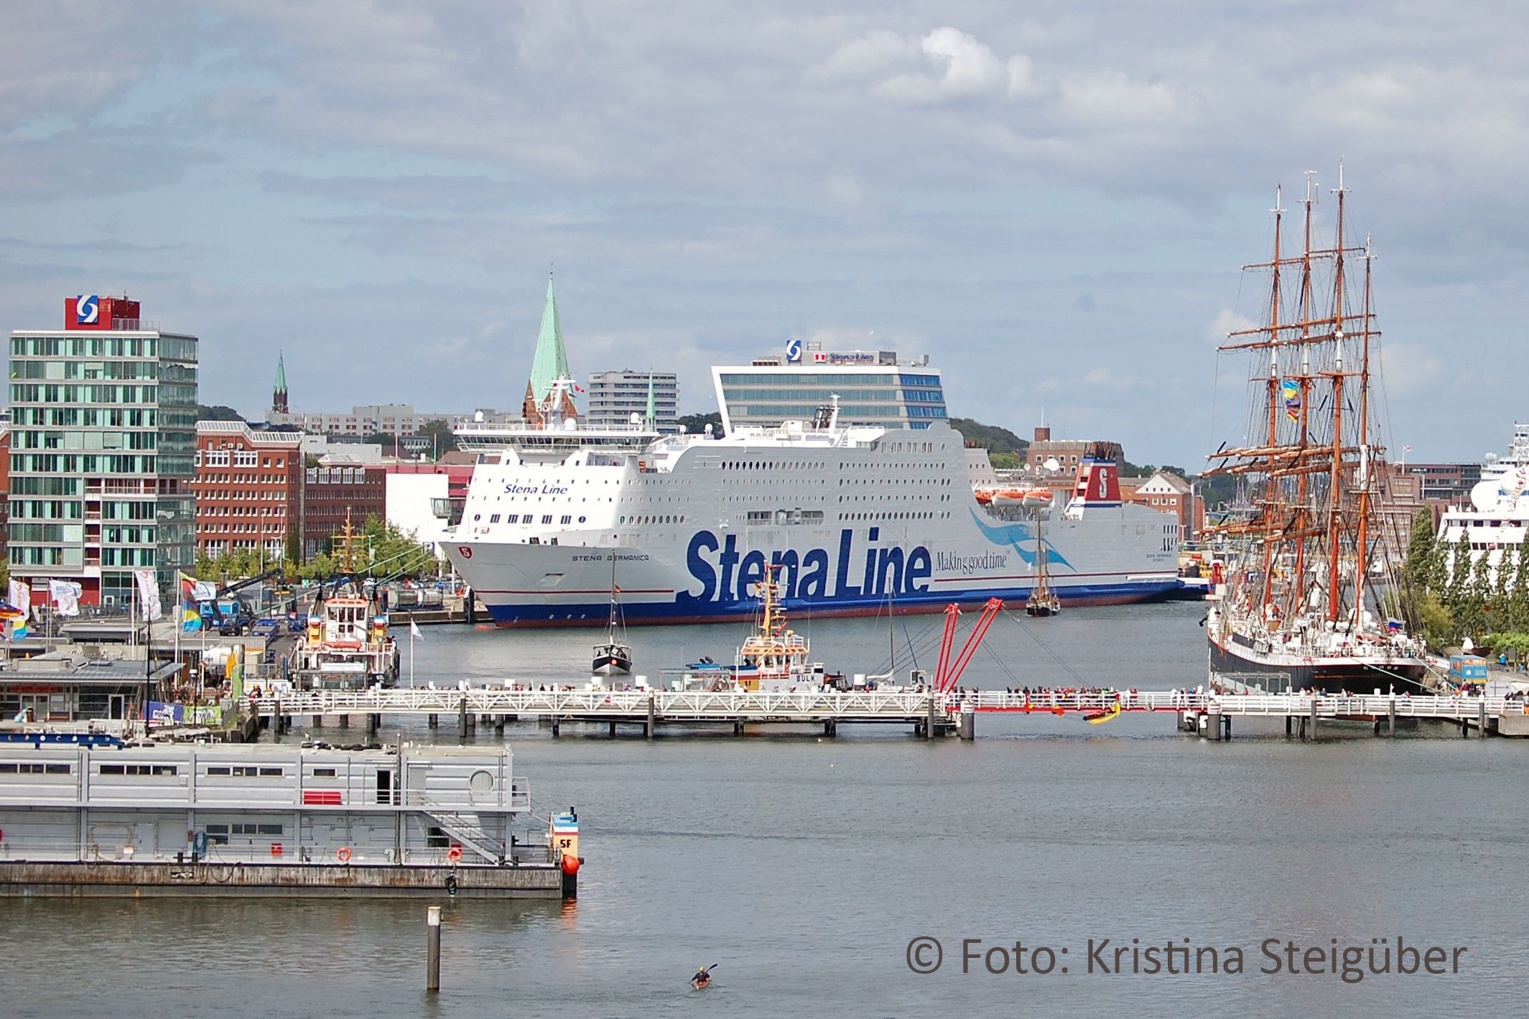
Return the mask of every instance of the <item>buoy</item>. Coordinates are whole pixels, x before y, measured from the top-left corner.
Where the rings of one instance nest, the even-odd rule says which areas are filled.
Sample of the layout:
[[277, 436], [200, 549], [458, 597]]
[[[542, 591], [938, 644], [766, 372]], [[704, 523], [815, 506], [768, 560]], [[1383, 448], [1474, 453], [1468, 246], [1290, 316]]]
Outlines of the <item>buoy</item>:
[[580, 861], [578, 857], [564, 854], [561, 859], [562, 870], [567, 874], [572, 875], [577, 873], [580, 868]]
[[337, 859], [342, 863], [348, 863], [351, 857], [351, 850], [347, 847], [341, 847], [337, 852]]
[[462, 858], [462, 851], [460, 847], [456, 846], [452, 846], [448, 852], [447, 857], [450, 862], [454, 863], [459, 862]]

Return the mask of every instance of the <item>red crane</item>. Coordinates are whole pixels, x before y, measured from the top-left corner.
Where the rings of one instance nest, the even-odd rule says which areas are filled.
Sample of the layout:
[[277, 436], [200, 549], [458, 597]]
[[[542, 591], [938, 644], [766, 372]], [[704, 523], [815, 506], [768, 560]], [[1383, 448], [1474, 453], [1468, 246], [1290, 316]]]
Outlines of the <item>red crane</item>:
[[950, 604], [945, 611], [946, 620], [934, 682], [935, 693], [942, 695], [951, 691], [995, 618], [1004, 605], [1000, 598], [990, 598], [953, 664], [949, 660], [954, 641], [956, 624], [960, 611], [955, 603]]

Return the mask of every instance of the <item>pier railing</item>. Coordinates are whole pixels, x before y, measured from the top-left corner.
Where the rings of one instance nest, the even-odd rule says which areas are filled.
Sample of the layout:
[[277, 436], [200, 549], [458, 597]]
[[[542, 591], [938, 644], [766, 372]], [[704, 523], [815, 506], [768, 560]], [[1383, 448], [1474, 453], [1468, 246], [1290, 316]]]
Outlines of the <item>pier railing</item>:
[[1476, 719], [1482, 716], [1529, 715], [1525, 701], [1514, 697], [1292, 694], [1218, 694], [1201, 691], [1033, 691], [1027, 694], [1002, 691], [964, 691], [940, 694], [925, 690], [896, 688], [871, 691], [691, 691], [568, 689], [518, 689], [489, 686], [452, 689], [421, 688], [355, 691], [317, 691], [251, 699], [251, 710], [260, 716], [345, 714], [528, 715], [569, 719], [636, 718], [650, 714], [663, 719], [894, 720], [926, 717], [930, 710], [947, 717], [962, 712], [1055, 713], [1111, 711], [1118, 704], [1123, 712], [1208, 712], [1231, 716], [1354, 718], [1398, 717]]

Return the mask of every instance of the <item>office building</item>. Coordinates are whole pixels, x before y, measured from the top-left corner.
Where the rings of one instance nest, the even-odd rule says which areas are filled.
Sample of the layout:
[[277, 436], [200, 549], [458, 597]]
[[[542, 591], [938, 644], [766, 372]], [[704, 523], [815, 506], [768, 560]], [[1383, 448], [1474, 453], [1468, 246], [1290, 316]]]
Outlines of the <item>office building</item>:
[[32, 583], [34, 601], [45, 599], [50, 578], [79, 583], [81, 604], [125, 604], [131, 598], [134, 569], [155, 569], [162, 592], [171, 590], [175, 571], [193, 566], [195, 542], [194, 497], [198, 346], [196, 336], [161, 331], [141, 318], [139, 302], [122, 297], [81, 296], [65, 298], [63, 329], [13, 330], [10, 341], [11, 417], [9, 556], [11, 576]]

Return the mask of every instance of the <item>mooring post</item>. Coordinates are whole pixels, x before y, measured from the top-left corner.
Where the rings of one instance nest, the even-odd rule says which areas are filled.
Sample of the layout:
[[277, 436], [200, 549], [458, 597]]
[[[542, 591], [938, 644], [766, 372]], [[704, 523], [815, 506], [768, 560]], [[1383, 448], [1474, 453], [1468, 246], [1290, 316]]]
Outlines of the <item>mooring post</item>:
[[273, 735], [273, 741], [279, 743], [282, 735], [283, 709], [282, 701], [279, 697], [275, 703], [275, 713], [272, 720], [271, 730]]
[[1218, 712], [1212, 712], [1207, 715], [1208, 723], [1205, 731], [1203, 735], [1207, 736], [1211, 741], [1222, 741], [1222, 715]]
[[369, 713], [365, 715], [366, 721], [366, 732], [368, 738], [375, 737], [380, 727], [380, 713]]
[[348, 729], [350, 726], [350, 714], [342, 712], [339, 716], [338, 721], [338, 727], [342, 729]]
[[936, 697], [932, 690], [929, 693], [927, 703], [927, 715], [924, 723], [923, 734], [925, 739], [932, 739], [935, 731], [936, 719]]
[[1317, 737], [1318, 705], [1317, 697], [1313, 697], [1310, 704], [1308, 733], [1311, 740], [1315, 741]]
[[427, 715], [427, 724], [428, 728], [433, 729], [438, 728], [439, 724], [439, 715], [436, 713], [431, 713]]
[[1396, 728], [1396, 702], [1394, 697], [1390, 699], [1388, 706], [1388, 729], [1387, 733], [1388, 737], [1395, 738]]
[[647, 701], [647, 715], [644, 734], [646, 739], [651, 740], [655, 737], [656, 713], [655, 694], [650, 690]]
[[427, 907], [427, 992], [438, 992], [440, 987], [441, 907], [436, 905]]
[[556, 738], [560, 735], [560, 720], [558, 715], [554, 714], [551, 718], [550, 726], [552, 735]]
[[1484, 692], [1478, 704], [1478, 732], [1480, 737], [1484, 738], [1488, 735], [1487, 722], [1487, 707]]
[[468, 734], [468, 719], [467, 700], [464, 694], [459, 704], [459, 716], [458, 720], [459, 726], [459, 738], [465, 738]]
[[963, 704], [960, 714], [958, 735], [961, 740], [972, 741], [975, 736], [975, 713], [971, 704]]
[[1293, 721], [1293, 717], [1288, 714], [1285, 717], [1285, 735], [1287, 739], [1292, 738]]

